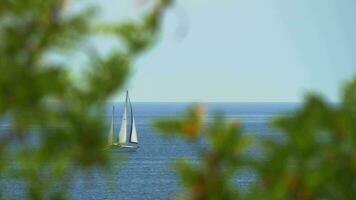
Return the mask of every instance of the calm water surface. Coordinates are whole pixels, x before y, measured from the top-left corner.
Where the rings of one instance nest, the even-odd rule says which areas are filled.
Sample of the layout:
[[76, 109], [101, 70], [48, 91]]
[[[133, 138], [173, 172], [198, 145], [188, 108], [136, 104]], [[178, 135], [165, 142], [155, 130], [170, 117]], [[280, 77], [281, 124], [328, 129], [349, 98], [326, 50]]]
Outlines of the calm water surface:
[[[71, 195], [73, 199], [82, 199], [86, 200], [97, 199], [170, 199], [181, 190], [178, 180], [171, 166], [172, 160], [179, 157], [187, 157], [194, 161], [198, 161], [196, 153], [192, 147], [184, 141], [177, 139], [170, 139], [161, 137], [154, 132], [151, 127], [152, 118], [163, 117], [176, 116], [184, 110], [190, 104], [184, 103], [133, 103], [140, 147], [136, 152], [124, 153], [112, 153], [113, 158], [115, 158], [113, 172], [110, 177], [100, 172], [94, 172], [90, 175], [86, 174], [77, 174], [74, 181], [71, 186]], [[297, 104], [291, 103], [212, 103], [207, 105], [208, 109], [208, 120], [212, 118], [214, 111], [223, 111], [228, 119], [239, 119], [244, 125], [246, 131], [259, 137], [266, 137], [273, 136], [273, 131], [269, 128], [268, 121], [272, 118], [281, 113], [285, 113], [293, 111], [297, 106]], [[242, 187], [252, 181], [253, 176], [247, 173], [238, 177], [237, 185]], [[116, 128], [116, 132], [119, 129], [123, 104], [121, 103], [113, 103], [117, 108], [115, 119], [117, 121]], [[21, 187], [14, 184], [6, 184], [5, 192], [17, 193]], [[113, 104], [109, 104], [107, 108], [107, 113], [105, 116], [108, 122], [111, 120], [111, 108]], [[125, 160], [120, 162], [117, 158], [121, 156], [126, 156]]]

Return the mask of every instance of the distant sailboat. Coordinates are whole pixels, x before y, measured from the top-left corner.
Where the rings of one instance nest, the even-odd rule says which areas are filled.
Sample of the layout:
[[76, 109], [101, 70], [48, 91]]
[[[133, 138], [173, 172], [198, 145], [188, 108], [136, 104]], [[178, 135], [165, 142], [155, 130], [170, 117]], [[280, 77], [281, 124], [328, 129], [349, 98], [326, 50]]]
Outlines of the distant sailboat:
[[[109, 147], [123, 149], [132, 150], [136, 150], [138, 147], [137, 131], [136, 128], [134, 115], [131, 102], [127, 90], [126, 94], [126, 98], [125, 101], [124, 110], [121, 122], [121, 127], [117, 137], [114, 130], [114, 127], [115, 123], [114, 116], [115, 109], [113, 106], [111, 125], [108, 138], [108, 143]], [[127, 138], [128, 134], [127, 129], [128, 122], [127, 121], [128, 111], [130, 114], [130, 129], [128, 140], [127, 142]]]

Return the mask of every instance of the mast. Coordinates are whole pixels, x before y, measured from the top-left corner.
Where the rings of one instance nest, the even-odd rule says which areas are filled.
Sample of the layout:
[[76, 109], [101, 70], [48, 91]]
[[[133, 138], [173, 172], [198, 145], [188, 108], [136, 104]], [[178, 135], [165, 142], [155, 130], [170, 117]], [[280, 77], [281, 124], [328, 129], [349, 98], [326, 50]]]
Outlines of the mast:
[[114, 111], [115, 107], [113, 105], [112, 114], [112, 119], [109, 133], [108, 140], [108, 145], [112, 145], [113, 144], [114, 130]]
[[136, 144], [138, 143], [137, 136], [137, 131], [136, 129], [134, 115], [133, 110], [130, 98], [128, 96], [129, 106], [130, 104], [131, 120], [131, 124], [130, 133], [129, 142], [132, 143]]
[[124, 112], [122, 117], [121, 128], [119, 134], [118, 142], [122, 144], [122, 143], [126, 143], [127, 133], [127, 111], [128, 95], [128, 90], [126, 93], [126, 97], [124, 107]]

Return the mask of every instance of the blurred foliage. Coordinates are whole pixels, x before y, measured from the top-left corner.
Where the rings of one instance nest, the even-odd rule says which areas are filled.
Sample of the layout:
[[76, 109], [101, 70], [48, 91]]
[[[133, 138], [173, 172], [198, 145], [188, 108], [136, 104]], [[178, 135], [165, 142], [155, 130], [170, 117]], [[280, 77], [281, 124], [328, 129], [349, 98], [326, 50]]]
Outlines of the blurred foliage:
[[[197, 144], [203, 139], [207, 141], [206, 147], [198, 149], [200, 161], [196, 163], [186, 159], [179, 160], [175, 166], [185, 190], [183, 194], [177, 196], [183, 199], [295, 199], [301, 200], [324, 199], [355, 199], [356, 195], [356, 78], [344, 88], [341, 102], [336, 104], [326, 102], [321, 96], [311, 93], [297, 110], [273, 120], [272, 125], [277, 131], [275, 135], [281, 137], [259, 138], [251, 138], [251, 134], [245, 134], [239, 122], [229, 122], [220, 115], [216, 115], [213, 120], [206, 123], [202, 123], [204, 116], [200, 105], [192, 108], [180, 118], [170, 119], [159, 119], [154, 122], [154, 126], [160, 133], [170, 136], [181, 136]], [[252, 172], [254, 179], [246, 188], [240, 188], [236, 183], [237, 176], [247, 172]], [[251, 154], [251, 149], [256, 150], [260, 153]], [[187, 130], [183, 127], [195, 127]]]
[[169, 119], [167, 119], [163, 121], [156, 121], [155, 124], [156, 127], [159, 131], [160, 132], [168, 134], [170, 133], [177, 134], [181, 134], [181, 133], [188, 138], [195, 139], [201, 131], [203, 119], [203, 116], [205, 112], [204, 107], [202, 104], [195, 106], [188, 110], [186, 112], [183, 118], [173, 119], [175, 118]]
[[178, 135], [180, 134], [191, 142], [196, 140], [197, 144], [202, 132], [206, 134], [208, 149], [200, 145], [196, 145], [200, 154], [201, 162], [197, 165], [185, 159], [180, 159], [175, 166], [183, 184], [188, 189], [187, 193], [181, 196], [182, 199], [235, 199], [239, 197], [239, 193], [235, 188], [233, 182], [233, 178], [239, 169], [239, 164], [243, 162], [241, 157], [242, 151], [249, 141], [247, 137], [243, 137], [239, 122], [227, 123], [222, 115], [216, 114], [215, 119], [206, 126], [202, 123], [204, 116], [202, 105], [196, 105], [187, 111], [183, 118], [163, 120], [158, 120], [154, 122], [155, 126], [160, 133]]
[[[62, 0], [1, 0], [0, 5], [0, 120], [10, 122], [10, 127], [0, 131], [0, 183], [5, 180], [14, 180], [24, 183], [25, 199], [61, 199], [68, 198], [67, 191], [72, 174], [77, 170], [87, 170], [93, 167], [110, 167], [109, 157], [103, 149], [106, 139], [105, 123], [103, 117], [105, 101], [123, 87], [129, 75], [131, 63], [135, 57], [150, 46], [156, 39], [163, 10], [169, 5], [170, 0], [159, 0], [141, 20], [123, 23], [99, 24], [93, 19], [96, 15], [95, 8], [90, 7], [74, 12], [68, 11], [74, 2]], [[100, 56], [95, 49], [91, 49], [90, 54], [82, 43], [87, 43], [90, 38], [98, 35], [116, 37], [120, 43], [124, 44], [124, 48], [112, 50], [105, 56]], [[77, 52], [82, 52], [88, 56], [87, 66], [83, 68], [78, 76], [73, 76], [72, 70], [76, 68], [75, 63], [61, 64], [51, 60], [50, 54], [64, 57]], [[0, 199], [11, 198], [11, 194], [5, 194], [0, 188]], [[80, 3], [86, 4], [85, 0]]]

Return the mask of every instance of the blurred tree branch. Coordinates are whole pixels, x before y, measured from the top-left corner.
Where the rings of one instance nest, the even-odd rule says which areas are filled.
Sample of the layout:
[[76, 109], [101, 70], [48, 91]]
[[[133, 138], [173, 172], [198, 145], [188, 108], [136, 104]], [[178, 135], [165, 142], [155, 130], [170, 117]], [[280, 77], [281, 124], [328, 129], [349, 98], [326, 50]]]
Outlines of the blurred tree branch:
[[[260, 138], [251, 139], [247, 134], [242, 132], [239, 123], [229, 122], [221, 116], [216, 116], [214, 120], [206, 124], [196, 124], [194, 119], [203, 117], [196, 108], [192, 108], [182, 117], [173, 119], [159, 119], [154, 122], [157, 131], [166, 135], [179, 135], [197, 142], [203, 137], [208, 141], [205, 149], [200, 150], [199, 155], [201, 160], [198, 165], [187, 160], [179, 161], [176, 167], [181, 181], [186, 189], [184, 193], [178, 196], [184, 199], [294, 199], [302, 200], [321, 199], [353, 199], [356, 195], [356, 79], [354, 79], [345, 86], [340, 103], [334, 104], [326, 102], [322, 97], [311, 93], [295, 112], [273, 120], [272, 126], [282, 133], [279, 139], [273, 138], [264, 139]], [[248, 169], [257, 179], [244, 190], [231, 183], [237, 178], [237, 174], [242, 173]], [[260, 156], [251, 156], [247, 151], [252, 148], [260, 148]], [[190, 132], [181, 127], [197, 127], [193, 129], [198, 131], [192, 139]]]
[[[105, 145], [105, 124], [102, 116], [105, 100], [122, 88], [130, 73], [130, 67], [133, 59], [152, 45], [157, 36], [163, 11], [171, 2], [167, 0], [159, 0], [151, 10], [143, 17], [141, 22], [134, 22], [106, 24], [105, 33], [116, 36], [126, 46], [125, 50], [113, 50], [106, 56], [100, 56], [94, 52], [89, 60], [88, 66], [84, 68], [79, 78], [70, 76], [71, 70], [75, 66], [67, 66], [50, 62], [44, 62], [48, 53], [55, 51], [55, 53], [83, 51], [82, 43], [89, 37], [102, 33], [97, 31], [95, 27], [102, 26], [94, 23], [93, 19], [95, 12], [89, 8], [70, 15], [64, 11], [66, 0], [26, 0], [22, 1], [2, 0], [0, 6], [0, 118], [11, 122], [10, 133], [17, 139], [0, 143], [0, 175], [25, 181], [27, 189], [27, 197], [31, 199], [61, 199], [66, 198], [66, 187], [57, 187], [66, 184], [74, 170], [73, 166], [85, 169], [97, 166], [108, 167], [110, 163], [107, 153], [102, 150]], [[8, 134], [2, 131], [1, 136]], [[0, 192], [1, 200], [4, 194]]]

